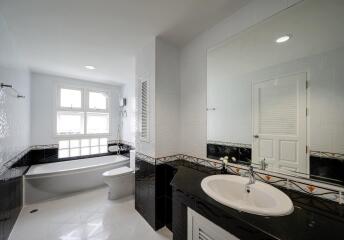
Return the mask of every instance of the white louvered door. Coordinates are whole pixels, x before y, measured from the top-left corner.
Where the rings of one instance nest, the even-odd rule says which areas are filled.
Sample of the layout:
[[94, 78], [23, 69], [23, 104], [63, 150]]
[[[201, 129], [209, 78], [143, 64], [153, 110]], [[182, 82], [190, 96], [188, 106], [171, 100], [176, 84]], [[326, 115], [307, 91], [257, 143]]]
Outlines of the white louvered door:
[[264, 159], [268, 165], [268, 169], [275, 170], [279, 170], [294, 171], [308, 173], [308, 164], [306, 160], [307, 155], [306, 150], [306, 126], [307, 122], [306, 113], [307, 107], [306, 102], [307, 98], [306, 89], [307, 78], [306, 73], [301, 73], [262, 82], [253, 83], [253, 143], [252, 156], [254, 161], [258, 162]]
[[239, 239], [230, 233], [226, 231], [207, 219], [199, 214], [193, 210], [189, 208], [188, 208], [187, 212], [188, 216], [188, 240], [239, 240]]

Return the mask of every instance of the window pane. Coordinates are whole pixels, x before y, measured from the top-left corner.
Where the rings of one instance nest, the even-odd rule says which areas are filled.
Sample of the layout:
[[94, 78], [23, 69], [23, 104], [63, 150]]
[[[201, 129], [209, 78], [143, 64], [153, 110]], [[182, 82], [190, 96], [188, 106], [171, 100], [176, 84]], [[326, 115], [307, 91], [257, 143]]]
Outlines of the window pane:
[[63, 150], [59, 150], [58, 153], [58, 158], [65, 158], [69, 157], [69, 149], [65, 149]]
[[98, 138], [94, 138], [92, 139], [91, 140], [91, 146], [98, 146], [99, 144], [99, 139]]
[[81, 147], [86, 147], [90, 146], [90, 140], [88, 139], [82, 139], [81, 142]]
[[109, 114], [99, 113], [87, 113], [87, 133], [90, 134], [98, 134], [109, 133]]
[[80, 148], [76, 148], [74, 149], [70, 149], [70, 157], [80, 156]]
[[99, 146], [94, 146], [96, 147], [91, 147], [91, 154], [98, 154], [99, 152]]
[[68, 149], [69, 147], [69, 141], [67, 140], [61, 140], [63, 141], [59, 141], [59, 149]]
[[107, 108], [107, 94], [100, 92], [89, 92], [89, 108], [91, 109], [95, 109], [106, 110]]
[[81, 148], [81, 155], [90, 155], [90, 148], [88, 147], [83, 147], [85, 148]]
[[107, 147], [108, 146], [100, 146], [100, 153], [107, 153], [108, 152]]
[[100, 138], [100, 144], [98, 145], [103, 146], [107, 146], [107, 138]]
[[76, 148], [80, 147], [80, 140], [70, 140], [70, 148]]
[[60, 107], [77, 108], [81, 108], [81, 94], [82, 96], [81, 90], [78, 90], [61, 88], [60, 91]]
[[83, 134], [84, 132], [84, 114], [80, 112], [58, 112], [57, 115], [57, 134], [62, 135], [79, 134]]

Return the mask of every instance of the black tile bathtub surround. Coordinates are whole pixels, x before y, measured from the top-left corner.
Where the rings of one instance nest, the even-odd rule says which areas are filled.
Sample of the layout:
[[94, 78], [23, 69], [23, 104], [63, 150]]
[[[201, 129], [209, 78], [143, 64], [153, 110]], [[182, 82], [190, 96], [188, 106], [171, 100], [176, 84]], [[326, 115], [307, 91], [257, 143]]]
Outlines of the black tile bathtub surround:
[[[229, 162], [235, 163], [238, 163], [247, 165], [251, 163], [251, 148], [245, 147], [233, 146], [217, 144], [208, 143], [207, 146], [207, 157], [213, 159], [217, 159], [218, 161], [221, 157], [228, 156], [229, 158]], [[237, 161], [235, 162], [232, 159], [233, 156]]]
[[344, 206], [331, 201], [315, 197], [292, 190], [280, 189], [288, 195], [292, 199], [294, 206], [294, 212], [288, 216], [276, 217], [265, 217], [241, 212], [225, 206], [217, 202], [205, 194], [201, 188], [200, 184], [203, 178], [214, 173], [211, 172], [201, 171], [187, 167], [179, 166], [176, 174], [171, 184], [173, 187], [173, 240], [187, 240], [187, 215], [186, 208], [190, 207], [208, 219], [236, 236], [240, 239], [283, 239], [287, 240], [294, 239], [343, 239], [344, 217]]
[[0, 240], [4, 240], [8, 239], [10, 233], [18, 216], [23, 205], [22, 201], [23, 197], [22, 186], [22, 175], [27, 171], [28, 167], [23, 167], [19, 168], [13, 168], [7, 171], [0, 176]]
[[[101, 154], [96, 154], [84, 156], [71, 157], [65, 158], [58, 158], [58, 148], [45, 148], [41, 147], [40, 149], [32, 149], [27, 152], [24, 156], [15, 163], [14, 163], [12, 167], [30, 166], [31, 165], [49, 163], [65, 161], [75, 160], [93, 157], [97, 157], [109, 155], [113, 155], [117, 154], [117, 152], [113, 153], [110, 152]], [[120, 145], [121, 149], [119, 152], [123, 155], [128, 154], [132, 147], [128, 145], [123, 144], [119, 144]], [[119, 145], [117, 144], [108, 144], [108, 146], [117, 145]]]

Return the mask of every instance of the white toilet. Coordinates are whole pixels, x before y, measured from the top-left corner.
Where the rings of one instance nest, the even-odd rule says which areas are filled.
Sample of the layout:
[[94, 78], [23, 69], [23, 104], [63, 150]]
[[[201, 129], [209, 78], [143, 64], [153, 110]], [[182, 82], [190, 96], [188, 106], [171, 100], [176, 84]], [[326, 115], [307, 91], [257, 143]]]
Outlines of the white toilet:
[[130, 151], [130, 167], [122, 167], [107, 171], [102, 174], [104, 179], [104, 182], [109, 186], [109, 190], [108, 197], [109, 199], [113, 200], [125, 197], [133, 194], [134, 192], [135, 178], [135, 151]]

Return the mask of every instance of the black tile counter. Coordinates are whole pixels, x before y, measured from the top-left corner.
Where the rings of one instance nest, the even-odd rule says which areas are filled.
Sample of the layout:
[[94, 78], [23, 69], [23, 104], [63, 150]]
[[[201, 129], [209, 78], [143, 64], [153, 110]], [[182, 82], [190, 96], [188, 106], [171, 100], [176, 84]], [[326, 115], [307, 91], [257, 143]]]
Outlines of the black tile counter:
[[174, 240], [187, 240], [187, 207], [191, 208], [208, 219], [239, 238], [240, 239], [276, 239], [291, 240], [300, 239], [304, 240], [327, 239], [344, 239], [344, 206], [337, 203], [291, 190], [279, 188], [284, 192], [292, 199], [294, 206], [294, 212], [288, 216], [276, 217], [265, 217], [241, 212], [225, 206], [217, 202], [204, 193], [200, 185], [202, 179], [210, 175], [218, 173], [212, 169], [204, 167], [187, 166], [183, 163], [175, 161], [167, 164], [178, 169], [171, 183], [173, 190], [172, 201], [173, 207], [173, 223], [172, 225]]

